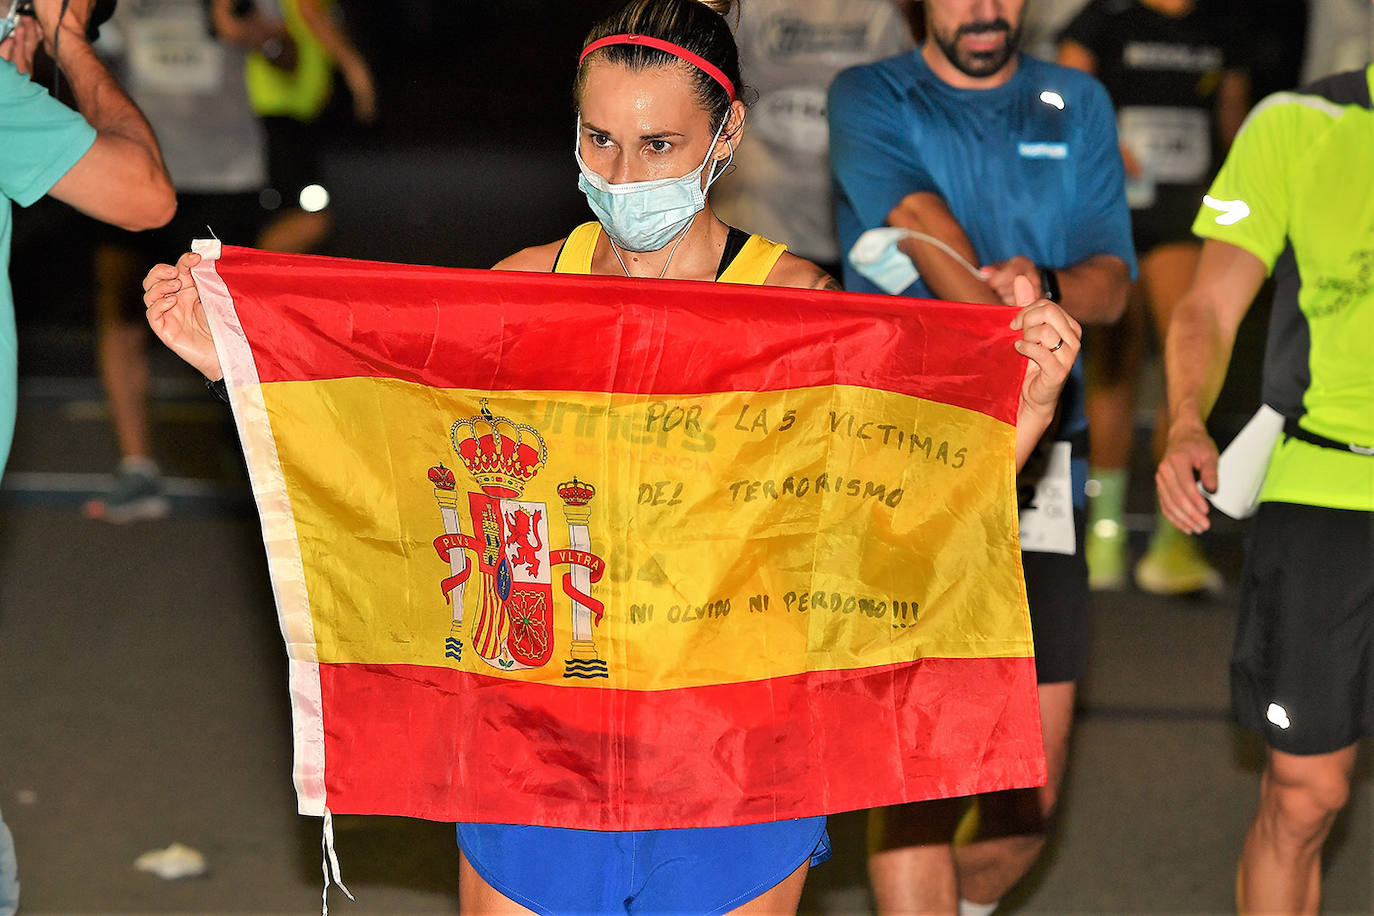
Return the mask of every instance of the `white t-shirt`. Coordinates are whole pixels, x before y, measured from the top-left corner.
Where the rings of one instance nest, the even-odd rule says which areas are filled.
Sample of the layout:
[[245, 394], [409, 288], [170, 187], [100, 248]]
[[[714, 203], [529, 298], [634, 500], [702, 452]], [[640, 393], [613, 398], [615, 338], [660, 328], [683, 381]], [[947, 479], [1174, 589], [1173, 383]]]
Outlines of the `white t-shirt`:
[[1020, 43], [1021, 50], [1033, 56], [1050, 61], [1056, 60], [1058, 51], [1058, 38], [1061, 31], [1086, 5], [1087, 0], [1030, 0], [1023, 9]]
[[204, 0], [122, 0], [110, 22], [103, 27], [97, 48], [111, 64], [112, 70], [153, 127], [175, 188], [181, 192], [226, 193], [257, 191], [266, 184], [264, 142], [260, 124], [249, 104], [243, 74], [243, 54], [213, 37]]
[[743, 143], [733, 169], [713, 186], [711, 204], [725, 222], [785, 243], [798, 255], [830, 264], [839, 261], [829, 172], [826, 97], [830, 82], [841, 69], [911, 50], [914, 43], [903, 14], [892, 0], [751, 0], [740, 5], [741, 19], [737, 30], [743, 82], [759, 95], [750, 108]]
[[1303, 75], [1304, 85], [1331, 74], [1360, 69], [1374, 61], [1374, 5], [1368, 0], [1315, 0], [1310, 5], [1308, 37], [1304, 60]]

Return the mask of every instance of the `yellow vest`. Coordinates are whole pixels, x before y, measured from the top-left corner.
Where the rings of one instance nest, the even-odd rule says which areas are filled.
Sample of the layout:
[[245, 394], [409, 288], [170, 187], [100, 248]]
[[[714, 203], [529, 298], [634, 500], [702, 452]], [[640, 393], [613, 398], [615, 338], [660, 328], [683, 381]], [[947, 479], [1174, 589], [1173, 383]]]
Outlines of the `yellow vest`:
[[[309, 123], [321, 114], [329, 100], [333, 85], [334, 61], [306, 24], [300, 13], [295, 0], [278, 0], [283, 23], [295, 46], [297, 64], [291, 71], [284, 70], [272, 64], [258, 51], [250, 52], [245, 61], [245, 79], [250, 101], [259, 117], [286, 117]], [[333, 4], [331, 0], [324, 4], [328, 13], [333, 13]]]
[[[756, 234], [751, 236], [717, 281], [761, 286], [787, 246], [764, 238]], [[568, 236], [554, 266], [554, 273], [589, 274], [594, 251], [602, 231], [601, 223], [593, 221], [579, 225]]]

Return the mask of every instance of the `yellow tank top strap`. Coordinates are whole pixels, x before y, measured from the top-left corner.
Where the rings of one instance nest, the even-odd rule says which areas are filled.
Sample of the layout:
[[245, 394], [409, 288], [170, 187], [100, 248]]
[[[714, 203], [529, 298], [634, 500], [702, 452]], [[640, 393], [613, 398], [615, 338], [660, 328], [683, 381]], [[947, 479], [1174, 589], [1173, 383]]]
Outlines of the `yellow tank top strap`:
[[601, 233], [601, 224], [595, 220], [577, 226], [567, 237], [553, 269], [555, 273], [576, 274], [590, 274], [593, 254]]
[[724, 282], [753, 285], [763, 285], [772, 269], [781, 256], [788, 249], [785, 244], [772, 241], [754, 233], [748, 240], [738, 254], [719, 277], [717, 282]]
[[[774, 242], [758, 235], [752, 235], [718, 279], [718, 281], [752, 285], [763, 285], [776, 262], [787, 249], [786, 244]], [[590, 221], [576, 227], [567, 237], [553, 269], [555, 273], [576, 274], [590, 274], [594, 252], [603, 228], [598, 221]]]

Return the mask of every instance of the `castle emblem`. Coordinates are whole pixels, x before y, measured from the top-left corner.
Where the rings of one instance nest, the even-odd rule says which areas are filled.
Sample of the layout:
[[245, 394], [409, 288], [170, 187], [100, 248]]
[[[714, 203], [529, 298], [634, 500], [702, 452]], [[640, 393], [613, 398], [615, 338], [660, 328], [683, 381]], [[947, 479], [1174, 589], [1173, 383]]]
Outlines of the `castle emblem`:
[[[445, 656], [460, 661], [465, 644], [484, 662], [503, 671], [547, 666], [555, 652], [554, 566], [570, 566], [559, 582], [563, 596], [570, 600], [572, 638], [564, 664], [564, 678], [606, 678], [608, 667], [597, 651], [593, 630], [604, 614], [603, 604], [589, 594], [604, 572], [604, 560], [592, 553], [588, 523], [596, 487], [574, 478], [557, 486], [568, 528], [568, 548], [551, 550], [547, 504], [522, 498], [525, 488], [547, 462], [547, 445], [536, 428], [492, 415], [484, 399], [479, 416], [457, 420], [449, 431], [453, 450], [480, 490], [465, 493], [472, 534], [462, 533], [459, 505], [461, 500], [454, 471], [441, 464], [428, 470], [445, 531], [433, 543], [440, 558], [449, 564], [450, 575], [441, 582], [442, 593], [452, 607], [452, 624], [445, 645]], [[464, 621], [473, 566], [467, 552], [473, 553], [479, 578], [475, 583], [470, 631]]]

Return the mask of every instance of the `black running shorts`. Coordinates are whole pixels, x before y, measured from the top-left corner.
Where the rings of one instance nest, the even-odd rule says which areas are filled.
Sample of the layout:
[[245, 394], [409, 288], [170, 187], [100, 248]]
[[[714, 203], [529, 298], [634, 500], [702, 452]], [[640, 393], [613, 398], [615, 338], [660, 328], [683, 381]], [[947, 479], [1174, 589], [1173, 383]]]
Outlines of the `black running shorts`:
[[227, 245], [254, 246], [264, 215], [257, 191], [236, 193], [179, 193], [176, 214], [166, 226], [134, 233], [105, 223], [96, 229], [97, 243], [124, 248], [132, 252], [141, 263], [126, 294], [120, 298], [123, 321], [142, 325], [146, 319], [141, 282], [148, 269], [157, 263], [174, 263], [190, 246], [193, 239], [216, 237]]
[[1074, 510], [1076, 549], [1075, 555], [1024, 552], [1022, 556], [1033, 635], [1038, 682], [1043, 684], [1078, 681], [1084, 673], [1088, 645], [1089, 593], [1084, 549], [1085, 519], [1082, 511]]
[[263, 206], [269, 210], [300, 207], [300, 192], [308, 186], [322, 183], [322, 174], [319, 151], [321, 144], [320, 130], [315, 122], [308, 123], [285, 117], [265, 117], [262, 121], [267, 141], [269, 187], [264, 195]]
[[1249, 534], [1246, 564], [1241, 583], [1241, 607], [1231, 666], [1233, 713], [1241, 725], [1260, 731], [1270, 746], [1285, 753], [1308, 755], [1334, 752], [1374, 733], [1374, 512], [1332, 509], [1284, 503], [1262, 503]]

